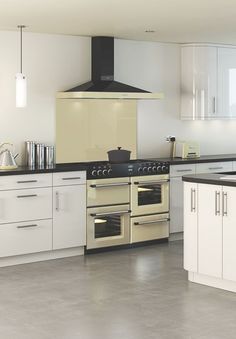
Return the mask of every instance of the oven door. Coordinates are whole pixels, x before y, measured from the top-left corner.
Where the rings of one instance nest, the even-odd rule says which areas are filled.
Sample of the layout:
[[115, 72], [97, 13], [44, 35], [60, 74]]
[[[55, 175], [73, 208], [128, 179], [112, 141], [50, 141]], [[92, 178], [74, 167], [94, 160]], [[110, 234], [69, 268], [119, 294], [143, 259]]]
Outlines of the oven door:
[[107, 179], [97, 179], [87, 181], [87, 207], [100, 206], [120, 204], [128, 204], [130, 195], [129, 190], [130, 183], [129, 178], [111, 178]]
[[130, 218], [130, 214], [129, 205], [120, 205], [118, 206], [113, 206], [90, 208], [87, 209], [87, 249], [90, 249], [106, 247], [120, 245], [124, 244], [128, 244], [130, 240], [129, 236]]
[[160, 213], [169, 212], [169, 175], [156, 175], [154, 176], [147, 176], [133, 177], [131, 180], [131, 204], [132, 216]]
[[169, 214], [159, 214], [157, 215], [152, 215], [140, 217], [135, 217], [131, 218], [131, 234], [130, 238], [132, 243], [147, 241], [161, 239], [170, 237], [169, 236]]

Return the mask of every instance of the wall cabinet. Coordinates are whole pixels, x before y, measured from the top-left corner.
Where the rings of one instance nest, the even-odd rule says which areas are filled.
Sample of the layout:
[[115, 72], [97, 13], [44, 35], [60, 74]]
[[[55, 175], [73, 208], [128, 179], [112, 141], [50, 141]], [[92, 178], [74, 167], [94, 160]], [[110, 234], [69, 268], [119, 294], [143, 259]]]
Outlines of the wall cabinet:
[[184, 45], [181, 50], [181, 119], [199, 120], [212, 119], [223, 119], [236, 118], [236, 97], [235, 93], [236, 79], [236, 48], [229, 46], [224, 47], [211, 45]]
[[[235, 207], [236, 195], [236, 187], [200, 184], [184, 182], [184, 228], [185, 232], [184, 237], [184, 268], [190, 272], [195, 272], [201, 275], [211, 277], [232, 281], [236, 282], [236, 248], [235, 244], [236, 232], [236, 211]], [[193, 195], [193, 189], [196, 193], [196, 201]]]

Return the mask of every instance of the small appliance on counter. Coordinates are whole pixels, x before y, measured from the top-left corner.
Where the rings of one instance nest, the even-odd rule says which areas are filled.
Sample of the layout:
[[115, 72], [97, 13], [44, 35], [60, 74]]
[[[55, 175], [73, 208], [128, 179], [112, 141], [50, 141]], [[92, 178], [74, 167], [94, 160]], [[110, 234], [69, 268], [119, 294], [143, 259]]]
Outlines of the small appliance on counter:
[[15, 160], [18, 155], [19, 154], [13, 155], [12, 153], [7, 146], [5, 149], [1, 150], [5, 145], [13, 146], [14, 145], [8, 142], [3, 142], [5, 143], [0, 144], [0, 170], [8, 170], [15, 169], [18, 167]]
[[175, 144], [175, 152], [174, 156], [177, 157], [184, 158], [182, 159], [193, 158], [199, 158], [200, 156], [200, 147], [198, 143], [197, 142], [189, 141], [176, 141]]
[[31, 168], [37, 167], [38, 168], [45, 168], [43, 167], [50, 168], [54, 166], [55, 157], [54, 159], [55, 150], [54, 146], [45, 146], [44, 144], [40, 143], [36, 143], [33, 141], [26, 141], [25, 146], [26, 144], [26, 165]]

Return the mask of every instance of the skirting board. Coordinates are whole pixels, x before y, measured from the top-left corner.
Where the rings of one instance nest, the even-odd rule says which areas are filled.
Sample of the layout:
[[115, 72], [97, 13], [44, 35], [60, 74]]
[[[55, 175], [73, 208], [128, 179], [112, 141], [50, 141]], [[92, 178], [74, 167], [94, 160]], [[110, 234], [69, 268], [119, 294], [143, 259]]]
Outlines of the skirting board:
[[236, 292], [236, 282], [231, 281], [213, 277], [208, 276], [196, 273], [190, 272], [188, 272], [188, 280], [192, 282], [208, 286], [225, 290], [232, 292]]
[[62, 258], [76, 256], [80, 255], [84, 255], [84, 248], [83, 246], [81, 247], [77, 247], [66, 249], [57, 250], [28, 254], [9, 257], [0, 258], [0, 267], [12, 266], [14, 265], [30, 263], [49, 260], [57, 259]]

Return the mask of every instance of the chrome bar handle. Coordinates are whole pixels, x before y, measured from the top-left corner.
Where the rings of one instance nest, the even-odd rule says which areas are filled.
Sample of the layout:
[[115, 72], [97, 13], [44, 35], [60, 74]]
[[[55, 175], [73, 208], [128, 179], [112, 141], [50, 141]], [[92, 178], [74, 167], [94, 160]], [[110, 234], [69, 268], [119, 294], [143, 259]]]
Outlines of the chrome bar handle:
[[59, 211], [59, 206], [60, 208], [59, 203], [59, 193], [57, 190], [56, 195], [55, 207], [56, 211]]
[[25, 225], [17, 226], [18, 229], [22, 229], [27, 228], [36, 227], [39, 225], [35, 224], [31, 224], [29, 225]]
[[196, 212], [196, 190], [195, 188], [191, 188], [191, 212]]
[[215, 191], [215, 214], [216, 216], [220, 216], [220, 193], [219, 191]]
[[192, 169], [184, 169], [180, 170], [176, 170], [176, 172], [182, 172], [180, 173], [187, 172], [192, 172]]
[[134, 222], [135, 227], [136, 226], [141, 225], [153, 224], [156, 223], [167, 222], [171, 219], [167, 218], [164, 218], [164, 219], [153, 220], [149, 221], [139, 222]]
[[31, 194], [27, 195], [18, 195], [17, 198], [24, 198], [37, 197], [37, 194]]
[[90, 187], [93, 188], [107, 188], [112, 187], [127, 186], [131, 184], [128, 182], [122, 182], [124, 183], [119, 183], [103, 184], [91, 184]]
[[113, 215], [118, 215], [131, 213], [131, 210], [123, 210], [119, 211], [110, 212], [98, 213], [94, 213], [90, 214], [90, 216], [95, 217], [99, 217]]
[[17, 181], [18, 184], [27, 183], [35, 183], [39, 181], [37, 180], [23, 180], [21, 181]]
[[216, 112], [216, 98], [214, 95], [213, 100], [213, 114], [217, 113]]
[[82, 178], [80, 177], [67, 177], [69, 178], [65, 177], [61, 179], [64, 180], [78, 180]]
[[222, 165], [221, 167], [210, 167], [207, 169], [212, 170], [218, 170], [223, 169]]
[[155, 181], [153, 182], [149, 181], [145, 182], [134, 182], [135, 185], [152, 185], [159, 184], [163, 184], [170, 181], [168, 180], [170, 179], [164, 179], [162, 180]]
[[223, 192], [222, 199], [222, 212], [223, 216], [227, 216], [228, 214], [228, 205], [227, 207], [228, 203], [228, 197], [227, 192]]

